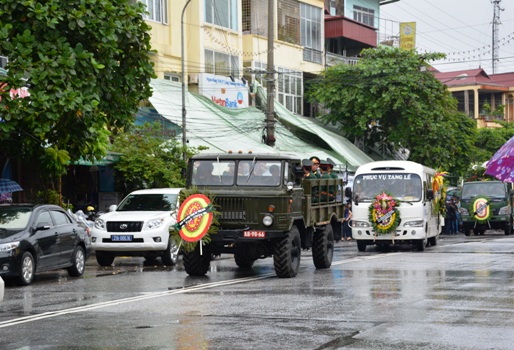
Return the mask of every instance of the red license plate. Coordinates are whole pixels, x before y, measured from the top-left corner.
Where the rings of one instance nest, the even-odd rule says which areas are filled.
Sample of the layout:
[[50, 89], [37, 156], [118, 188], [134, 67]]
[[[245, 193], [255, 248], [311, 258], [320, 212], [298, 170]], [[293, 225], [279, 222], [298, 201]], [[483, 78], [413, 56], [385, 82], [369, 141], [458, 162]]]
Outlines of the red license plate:
[[247, 238], [265, 238], [266, 236], [266, 232], [264, 231], [244, 231], [244, 237]]

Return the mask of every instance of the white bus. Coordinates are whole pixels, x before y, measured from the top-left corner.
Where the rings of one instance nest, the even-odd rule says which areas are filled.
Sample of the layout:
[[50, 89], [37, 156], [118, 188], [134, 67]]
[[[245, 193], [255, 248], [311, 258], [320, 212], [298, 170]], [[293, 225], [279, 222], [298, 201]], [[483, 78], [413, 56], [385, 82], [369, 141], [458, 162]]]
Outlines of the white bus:
[[426, 245], [437, 245], [437, 239], [444, 221], [435, 208], [435, 200], [432, 185], [435, 175], [435, 170], [411, 161], [377, 161], [360, 166], [355, 173], [352, 195], [352, 219], [351, 223], [352, 237], [357, 242], [358, 250], [362, 252], [366, 250], [367, 245], [386, 246], [392, 244], [409, 243], [419, 251], [423, 251]]

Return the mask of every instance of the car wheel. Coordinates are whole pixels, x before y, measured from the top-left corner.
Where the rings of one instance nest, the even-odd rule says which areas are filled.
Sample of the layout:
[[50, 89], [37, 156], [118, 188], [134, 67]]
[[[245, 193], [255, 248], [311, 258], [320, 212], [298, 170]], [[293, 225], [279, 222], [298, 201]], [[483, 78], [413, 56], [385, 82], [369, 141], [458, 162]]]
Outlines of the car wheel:
[[170, 237], [166, 251], [162, 254], [161, 259], [164, 265], [171, 266], [176, 265], [176, 264], [178, 260], [179, 251], [179, 247], [175, 244], [174, 240]]
[[99, 265], [102, 266], [111, 266], [114, 260], [115, 256], [104, 252], [98, 252], [97, 250], [96, 255], [96, 259]]
[[72, 262], [72, 266], [69, 267], [68, 270], [69, 275], [73, 277], [77, 277], [81, 276], [84, 272], [85, 268], [85, 255], [83, 247], [79, 246], [78, 245], [75, 249], [73, 256]]
[[31, 284], [34, 278], [35, 272], [35, 265], [33, 255], [29, 252], [25, 252], [22, 257], [21, 262], [20, 270], [21, 274], [15, 278], [15, 283], [20, 286], [25, 286]]

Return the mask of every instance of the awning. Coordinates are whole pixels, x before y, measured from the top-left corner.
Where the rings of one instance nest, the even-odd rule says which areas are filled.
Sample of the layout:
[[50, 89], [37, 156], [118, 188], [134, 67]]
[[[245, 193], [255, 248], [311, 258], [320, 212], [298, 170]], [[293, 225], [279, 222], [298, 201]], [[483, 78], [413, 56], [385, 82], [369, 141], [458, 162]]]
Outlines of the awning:
[[[228, 109], [217, 105], [207, 98], [193, 93], [186, 93], [186, 125], [188, 145], [193, 147], [206, 146], [210, 148], [204, 152], [214, 153], [218, 152], [225, 153], [230, 150], [236, 152], [240, 150], [246, 153], [250, 150], [254, 153], [284, 153], [293, 154], [304, 159], [316, 155], [322, 159], [331, 158], [336, 162], [340, 169], [354, 171], [358, 166], [372, 161], [372, 159], [346, 139], [335, 132], [325, 128], [313, 119], [294, 115], [275, 100], [275, 109], [278, 119], [275, 125], [275, 147], [270, 147], [263, 142], [266, 115], [257, 108]], [[160, 115], [181, 126], [181, 84], [174, 82], [156, 79], [151, 81], [153, 94], [149, 100]], [[301, 139], [292, 130], [291, 125], [308, 133], [311, 137]], [[265, 94], [265, 90], [259, 87], [258, 94]]]

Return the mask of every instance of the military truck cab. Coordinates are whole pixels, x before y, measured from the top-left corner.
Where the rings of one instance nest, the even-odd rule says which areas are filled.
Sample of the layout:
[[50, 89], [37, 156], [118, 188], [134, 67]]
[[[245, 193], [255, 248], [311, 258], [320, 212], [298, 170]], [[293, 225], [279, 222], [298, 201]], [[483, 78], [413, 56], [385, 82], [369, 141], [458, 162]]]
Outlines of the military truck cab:
[[322, 186], [333, 188], [342, 188], [342, 180], [336, 179], [303, 180], [302, 159], [290, 155], [250, 154], [202, 154], [189, 159], [186, 189], [197, 188], [199, 192], [208, 192], [214, 195], [215, 204], [220, 213], [218, 233], [212, 235], [210, 244], [202, 246], [203, 256], [199, 255], [200, 248], [190, 253], [184, 251], [184, 266], [189, 275], [204, 275], [209, 269], [210, 255], [233, 254], [236, 264], [241, 268], [250, 268], [257, 259], [273, 257], [276, 274], [280, 277], [294, 277], [298, 272], [302, 249], [312, 246], [313, 258], [316, 268], [327, 268], [331, 266], [334, 243], [334, 230], [340, 230], [343, 204], [334, 199], [325, 201], [313, 200], [313, 189]]
[[464, 233], [468, 237], [472, 232], [476, 235], [483, 235], [486, 230], [503, 230], [506, 236], [512, 234], [513, 216], [511, 184], [504, 183], [499, 181], [474, 181], [463, 183], [461, 197], [461, 206], [460, 211]]

